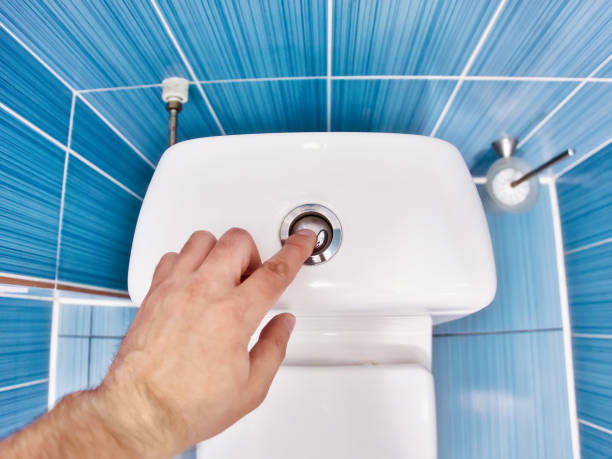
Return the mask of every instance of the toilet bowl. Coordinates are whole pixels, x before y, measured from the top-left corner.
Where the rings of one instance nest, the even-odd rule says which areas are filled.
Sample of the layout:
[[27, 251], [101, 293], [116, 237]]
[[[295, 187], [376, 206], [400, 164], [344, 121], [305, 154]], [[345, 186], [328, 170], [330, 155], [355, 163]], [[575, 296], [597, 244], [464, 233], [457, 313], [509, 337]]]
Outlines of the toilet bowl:
[[285, 359], [263, 405], [218, 436], [198, 445], [198, 456], [209, 458], [432, 458], [436, 456], [435, 398], [431, 366], [432, 325], [475, 312], [489, 304], [495, 294], [496, 278], [490, 236], [481, 203], [471, 177], [458, 150], [447, 142], [424, 136], [363, 133], [294, 133], [216, 137], [192, 140], [174, 145], [163, 154], [147, 191], [134, 235], [128, 278], [130, 297], [138, 305], [147, 293], [157, 261], [166, 252], [179, 250], [194, 230], [207, 229], [218, 237], [233, 225], [250, 231], [264, 260], [274, 254], [295, 226], [310, 225], [320, 229], [319, 247], [268, 315], [291, 311], [298, 318]]

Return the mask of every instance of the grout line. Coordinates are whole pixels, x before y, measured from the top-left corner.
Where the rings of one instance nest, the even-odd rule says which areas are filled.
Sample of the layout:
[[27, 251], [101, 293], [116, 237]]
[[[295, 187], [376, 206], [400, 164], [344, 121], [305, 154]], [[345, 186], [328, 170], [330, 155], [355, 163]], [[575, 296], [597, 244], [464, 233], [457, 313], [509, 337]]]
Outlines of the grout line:
[[561, 306], [562, 332], [566, 374], [566, 380], [571, 439], [573, 455], [574, 459], [580, 459], [580, 445], [578, 424], [577, 409], [575, 386], [575, 377], [573, 361], [571, 328], [567, 282], [565, 267], [565, 259], [563, 251], [563, 238], [556, 184], [553, 181], [549, 183], [549, 195], [553, 228], [559, 290], [559, 295]]
[[141, 201], [144, 199], [129, 188], [106, 172], [73, 150], [69, 150], [70, 154], [97, 172], [102, 175], [115, 184], [133, 196]]
[[17, 389], [28, 387], [40, 384], [42, 384], [48, 381], [48, 378], [44, 378], [46, 379], [41, 379], [13, 385], [0, 388], [0, 392], [4, 392], [12, 390]]
[[612, 143], [612, 137], [599, 145], [577, 160], [573, 162], [554, 176], [555, 180], [569, 171], [578, 165], [597, 153], [602, 150], [610, 144]]
[[101, 299], [92, 299], [76, 297], [61, 297], [61, 294], [59, 297], [59, 304], [64, 305], [92, 306], [119, 307], [136, 307], [132, 301], [128, 299], [123, 300]]
[[579, 418], [578, 422], [582, 424], [605, 433], [612, 435], [612, 430], [609, 429], [590, 422]]
[[56, 78], [67, 88], [74, 94], [75, 94], [93, 110], [102, 120], [105, 123], [141, 157], [154, 168], [156, 167], [137, 150], [120, 132], [87, 101], [80, 95], [78, 91], [61, 76], [24, 42], [11, 31], [7, 26], [0, 22], [0, 27], [6, 32], [39, 63]]
[[45, 302], [53, 301], [53, 297], [51, 296], [41, 296], [33, 295], [17, 294], [13, 294], [0, 292], [0, 298], [7, 298], [22, 299], [40, 301], [47, 301]]
[[[61, 281], [61, 284], [58, 289], [61, 291], [62, 286], [82, 288], [96, 291], [86, 294], [95, 295], [101, 295], [105, 293], [120, 294], [127, 294], [127, 290], [122, 290], [103, 287], [73, 282], [69, 282]], [[4, 272], [0, 272], [0, 277], [8, 278], [23, 281], [53, 284], [53, 280], [45, 278]], [[52, 289], [52, 287], [42, 287], [32, 286], [32, 288]]]
[[210, 113], [218, 127], [222, 135], [227, 135], [209, 100], [185, 54], [183, 52], [176, 38], [162, 12], [156, 0], [150, 0], [150, 2], [153, 7], [167, 34], [187, 69], [192, 80], [195, 84], [203, 99]]
[[65, 156], [62, 180], [61, 196], [60, 200], [59, 219], [56, 246], [56, 260], [54, 282], [54, 289], [57, 289], [59, 264], [61, 244], [61, 238], [63, 223], [63, 218], [65, 198], [67, 177], [68, 166], [70, 154], [70, 149], [72, 134], [76, 96], [75, 91], [72, 94], [71, 108], [70, 110], [67, 143], [65, 150]]
[[333, 72], [332, 67], [332, 55], [333, 33], [333, 0], [328, 0], [327, 3], [327, 76], [326, 81], [327, 91], [326, 96], [327, 98], [326, 103], [327, 131], [330, 132], [331, 130], [332, 98], [332, 81], [331, 77]]
[[77, 91], [76, 93], [78, 98], [89, 108], [122, 140], [143, 160], [153, 169], [155, 169], [155, 165], [134, 145], [103, 115], [87, 100]]
[[490, 33], [505, 6], [507, 0], [501, 0], [497, 8], [486, 27], [475, 48], [469, 58], [463, 70], [457, 83], [435, 125], [430, 134], [430, 136], [435, 136], [440, 126], [458, 93], [458, 92], [462, 85], [465, 77], [471, 68]]
[[612, 334], [591, 334], [574, 333], [573, 332], [572, 337], [577, 338], [600, 339], [612, 339]]
[[153, 84], [147, 84], [119, 86], [114, 87], [102, 88], [98, 88], [84, 89], [77, 91], [81, 94], [84, 94], [100, 92], [107, 92], [127, 90], [134, 89], [138, 89], [153, 88], [158, 87], [160, 88], [164, 86], [160, 83]]
[[[225, 84], [248, 83], [266, 82], [287, 81], [301, 81], [322, 80], [327, 79], [327, 76], [304, 76], [302, 77], [271, 77], [253, 78], [231, 79], [209, 80], [200, 80], [196, 83], [207, 85], [208, 84]], [[196, 84], [191, 82], [190, 84]]]
[[503, 330], [493, 331], [471, 332], [458, 332], [436, 333], [434, 332], [432, 336], [437, 337], [444, 337], [467, 336], [496, 335], [512, 334], [517, 333], [527, 333], [544, 332], [548, 332], [561, 331], [562, 329], [558, 327], [554, 327], [550, 328], [523, 329], [515, 330]]
[[591, 77], [597, 73], [602, 68], [612, 59], [612, 54], [611, 54], [600, 64], [580, 83], [543, 119], [518, 143], [517, 148], [520, 148], [536, 133], [564, 106], [581, 90]]
[[[445, 80], [456, 81], [460, 79], [467, 81], [502, 82], [549, 82], [553, 83], [574, 82], [612, 83], [612, 78], [564, 77], [511, 76], [480, 76], [476, 75], [470, 76], [466, 75], [462, 77], [458, 75], [339, 75], [333, 76], [330, 70], [329, 75], [323, 76], [272, 77], [248, 78], [189, 81], [189, 85], [203, 84], [201, 85], [214, 84], [253, 83], [259, 82], [319, 80], [325, 79], [338, 80]], [[123, 91], [135, 89], [162, 87], [162, 84], [142, 84], [138, 85], [109, 87], [103, 88], [95, 88], [78, 90], [78, 94], [86, 94], [90, 93]]]
[[[144, 199], [131, 190], [109, 174], [101, 169], [79, 154], [72, 150], [66, 145], [63, 144], [35, 125], [11, 109], [0, 102], [0, 108], [1, 108], [13, 116], [24, 124], [55, 145], [63, 150], [67, 150], [71, 154], [86, 164], [111, 181], [142, 201]], [[71, 137], [71, 126], [70, 128], [69, 137]], [[71, 109], [71, 123], [72, 121], [72, 107]]]
[[50, 346], [49, 369], [49, 376], [48, 397], [47, 406], [48, 410], [51, 410], [55, 404], [56, 398], [57, 363], [58, 345], [59, 319], [60, 309], [60, 305], [58, 302], [59, 293], [57, 289], [54, 289], [54, 297], [52, 309], [51, 334]]
[[50, 66], [36, 53], [24, 42], [5, 25], [0, 21], [0, 27], [6, 32], [22, 47], [38, 62], [67, 88], [72, 92], [76, 92], [74, 88]]
[[611, 237], [593, 243], [587, 244], [583, 246], [569, 250], [565, 251], [565, 256], [569, 255], [586, 250], [603, 245], [607, 244], [611, 242], [612, 242], [612, 237]]
[[81, 338], [102, 339], [124, 339], [125, 335], [120, 336], [116, 335], [93, 335], [89, 334], [85, 335], [73, 334], [62, 334], [58, 336], [60, 336], [63, 338]]
[[473, 183], [478, 184], [486, 184], [487, 182], [487, 177], [485, 176], [473, 176], [472, 179], [473, 179]]
[[67, 147], [56, 139], [13, 110], [7, 106], [0, 102], [0, 108], [2, 109], [27, 126], [43, 137], [47, 140], [63, 150]]

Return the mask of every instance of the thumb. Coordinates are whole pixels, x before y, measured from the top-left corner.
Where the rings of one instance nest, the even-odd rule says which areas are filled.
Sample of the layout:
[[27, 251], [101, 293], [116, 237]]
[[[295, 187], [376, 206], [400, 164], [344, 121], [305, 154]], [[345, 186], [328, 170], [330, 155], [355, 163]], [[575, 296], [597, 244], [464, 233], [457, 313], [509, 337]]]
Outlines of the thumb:
[[268, 322], [261, 332], [257, 342], [250, 351], [250, 373], [248, 387], [249, 399], [252, 410], [261, 404], [265, 398], [275, 375], [285, 356], [287, 345], [296, 320], [292, 314], [284, 313], [276, 316]]

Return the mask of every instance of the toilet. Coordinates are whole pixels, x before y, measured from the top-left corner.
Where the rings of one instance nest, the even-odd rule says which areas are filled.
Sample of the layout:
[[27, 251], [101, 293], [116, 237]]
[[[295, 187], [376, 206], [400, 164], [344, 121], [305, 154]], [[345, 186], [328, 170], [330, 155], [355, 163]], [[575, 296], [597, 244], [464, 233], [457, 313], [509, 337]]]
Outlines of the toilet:
[[298, 319], [283, 363], [263, 405], [217, 436], [197, 446], [198, 457], [219, 459], [344, 458], [436, 458], [435, 392], [431, 370], [433, 325], [476, 312], [491, 303], [495, 293], [496, 279], [492, 248], [483, 208], [471, 176], [457, 148], [446, 142], [430, 137], [399, 134], [355, 133], [289, 133], [213, 137], [191, 140], [171, 146], [161, 158], [144, 199], [134, 236], [128, 276], [129, 294], [136, 305], [146, 296], [157, 261], [167, 251], [178, 251], [194, 230], [207, 229], [217, 236], [236, 225], [251, 232], [263, 259], [270, 257], [296, 228], [310, 225], [318, 235], [316, 250], [262, 324], [278, 312], [292, 312]]

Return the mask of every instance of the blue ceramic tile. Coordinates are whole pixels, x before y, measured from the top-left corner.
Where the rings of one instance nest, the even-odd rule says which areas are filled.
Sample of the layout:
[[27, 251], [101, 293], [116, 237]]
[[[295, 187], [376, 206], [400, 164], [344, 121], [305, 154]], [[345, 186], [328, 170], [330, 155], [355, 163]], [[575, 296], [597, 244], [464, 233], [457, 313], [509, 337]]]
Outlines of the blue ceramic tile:
[[91, 332], [92, 312], [90, 306], [86, 306], [69, 304], [62, 304], [60, 307], [59, 322], [59, 335], [68, 335], [89, 336]]
[[612, 19], [612, 4], [607, 0], [571, 0], [567, 1], [549, 0], [532, 1], [510, 0], [506, 5], [487, 39], [469, 74], [482, 75], [541, 76], [549, 77], [558, 76], [570, 77], [587, 76], [612, 53], [612, 29], [609, 24]]
[[332, 95], [332, 131], [369, 131], [423, 134], [428, 135], [436, 123], [456, 83], [452, 81], [436, 80], [385, 80], [338, 80], [333, 82]]
[[[70, 148], [78, 153], [140, 196], [144, 196], [154, 170], [126, 143], [118, 136], [88, 107], [82, 101], [77, 99], [75, 109], [71, 144]], [[117, 110], [126, 110], [126, 106]]]
[[175, 76], [188, 77], [187, 72], [150, 3], [145, 0], [121, 0], [110, 2], [75, 2], [71, 0], [25, 0], [17, 2], [4, 2], [0, 10], [0, 20], [75, 88], [80, 89], [158, 83], [166, 77]]
[[124, 337], [134, 318], [138, 309], [134, 307], [115, 307], [93, 306], [92, 336], [117, 337]]
[[589, 249], [566, 255], [566, 269], [572, 329], [573, 333], [602, 334], [612, 334], [612, 242]]
[[584, 420], [608, 429], [612, 429], [612, 339], [580, 338], [574, 337], [573, 342], [573, 351], [578, 417]]
[[269, 132], [310, 131], [321, 131], [326, 129], [326, 88], [324, 80], [298, 80], [269, 81], [213, 84], [205, 84], [204, 88], [227, 134], [239, 134]]
[[326, 74], [326, 0], [294, 0], [290, 1], [276, 0], [244, 0], [236, 3], [220, 0], [207, 1], [185, 0], [181, 1], [161, 0], [160, 5], [199, 79], [228, 79], [258, 77], [319, 76]]
[[49, 354], [52, 306], [52, 302], [10, 298], [0, 298], [0, 388], [47, 378], [49, 367]]
[[557, 188], [565, 249], [570, 250], [576, 248], [612, 237], [612, 143], [610, 145], [576, 166], [557, 180]]
[[575, 87], [575, 83], [509, 82], [492, 81], [465, 81], [461, 87], [454, 101], [441, 124], [436, 136], [453, 143], [462, 153], [469, 167], [473, 166], [486, 154], [488, 161], [482, 175], [486, 175], [486, 168], [499, 157], [491, 149], [491, 143], [504, 135], [510, 135], [520, 139], [526, 136], [534, 126], [562, 101]]
[[[552, 218], [548, 186], [541, 186], [541, 193], [535, 206], [526, 213], [499, 213], [487, 212], [487, 218], [493, 245], [497, 275], [497, 291], [493, 302], [481, 311], [460, 319], [436, 326], [434, 330], [435, 334], [482, 332], [560, 328], [562, 325]], [[478, 186], [481, 191], [485, 186]]]
[[72, 94], [64, 85], [37, 61], [20, 45], [2, 29], [0, 29], [0, 75], [0, 101], [43, 130], [62, 143], [67, 141]]
[[414, 1], [392, 0], [374, 2], [367, 0], [335, 0], [334, 5], [333, 28], [333, 75], [382, 75], [386, 74], [457, 75], [461, 73], [497, 6], [497, 2], [482, 0], [474, 0], [467, 2], [451, 2], [418, 0]]
[[600, 78], [612, 78], [612, 61], [609, 61], [602, 69], [597, 72], [594, 76]]
[[121, 290], [127, 290], [127, 273], [131, 244], [141, 202], [109, 180], [72, 156], [69, 162], [64, 210], [59, 270], [59, 280]]
[[0, 425], [0, 440], [8, 436], [23, 427], [29, 424], [42, 414], [46, 412], [47, 408], [48, 394], [48, 384], [44, 383], [3, 392], [0, 392]]
[[458, 458], [571, 458], [570, 427], [563, 350], [562, 331], [496, 334], [443, 337], [435, 337], [433, 341], [433, 371], [435, 379], [438, 433], [438, 455], [439, 459]]
[[2, 165], [0, 169], [0, 271], [49, 279], [54, 279], [60, 202], [65, 152], [37, 134], [5, 112], [0, 110], [0, 161]]
[[67, 394], [77, 391], [89, 388], [88, 379], [88, 369], [90, 350], [90, 339], [83, 337], [68, 337], [58, 336], [58, 343], [57, 359], [56, 363], [55, 398], [58, 401]]
[[89, 383], [90, 387], [96, 387], [101, 383], [107, 372], [118, 350], [122, 340], [119, 338], [91, 338], [91, 351], [89, 365]]
[[558, 172], [564, 169], [570, 164], [609, 140], [612, 129], [612, 110], [608, 107], [612, 106], [612, 84], [606, 83], [588, 83], [568, 102], [532, 137], [522, 147], [527, 157], [534, 158], [548, 159], [567, 148], [574, 147], [576, 152], [573, 158], [564, 161], [553, 167], [553, 171]]
[[[126, 90], [85, 93], [84, 97], [115, 126], [120, 126], [122, 134], [131, 142], [150, 160], [156, 164], [160, 157], [167, 147], [167, 136], [168, 114], [165, 108], [165, 104], [161, 99], [161, 88], [157, 87]], [[189, 99], [179, 114], [178, 131], [178, 141], [220, 134], [216, 125], [197, 88], [191, 84], [189, 91]]]
[[609, 459], [612, 448], [612, 434], [601, 431], [584, 424], [579, 424], [580, 436], [581, 458], [584, 459]]

